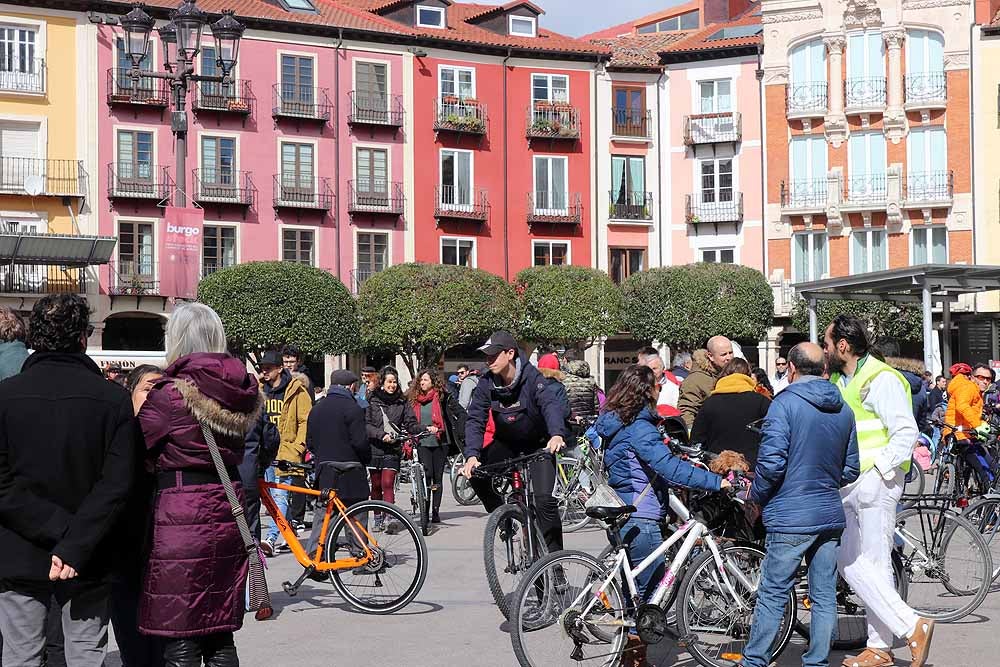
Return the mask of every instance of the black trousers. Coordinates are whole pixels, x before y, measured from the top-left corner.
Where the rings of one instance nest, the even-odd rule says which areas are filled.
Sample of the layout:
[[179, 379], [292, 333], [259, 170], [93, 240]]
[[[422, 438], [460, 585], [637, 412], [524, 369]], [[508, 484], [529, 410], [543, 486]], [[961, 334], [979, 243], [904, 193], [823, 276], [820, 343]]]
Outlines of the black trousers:
[[436, 447], [428, 447], [420, 446], [418, 450], [419, 460], [424, 468], [427, 487], [431, 492], [431, 499], [433, 512], [437, 513], [440, 509], [443, 493], [443, 477], [447, 459], [447, 446], [443, 444]]
[[239, 667], [239, 662], [232, 632], [207, 635], [202, 637], [182, 639], [170, 639], [166, 641], [164, 655], [165, 667], [201, 667], [204, 663], [205, 667]]
[[[538, 523], [547, 547], [550, 553], [563, 549], [563, 540], [561, 520], [559, 516], [558, 505], [552, 494], [555, 484], [556, 468], [554, 458], [546, 458], [533, 462], [530, 467], [531, 490], [537, 512]], [[482, 451], [481, 464], [495, 463], [525, 455], [538, 450], [534, 449], [525, 450], [513, 447], [506, 443], [495, 440]], [[474, 478], [469, 482], [489, 513], [503, 504], [504, 500], [494, 489], [491, 479]]]

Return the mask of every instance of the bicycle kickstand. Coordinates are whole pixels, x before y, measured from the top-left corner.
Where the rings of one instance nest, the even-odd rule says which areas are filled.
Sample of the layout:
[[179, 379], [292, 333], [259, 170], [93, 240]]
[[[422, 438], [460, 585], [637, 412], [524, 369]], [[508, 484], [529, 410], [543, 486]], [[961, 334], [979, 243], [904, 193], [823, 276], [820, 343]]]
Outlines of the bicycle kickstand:
[[282, 583], [282, 587], [286, 594], [292, 597], [296, 596], [298, 590], [306, 579], [315, 572], [315, 566], [311, 565], [306, 567], [303, 572], [294, 583], [286, 581]]

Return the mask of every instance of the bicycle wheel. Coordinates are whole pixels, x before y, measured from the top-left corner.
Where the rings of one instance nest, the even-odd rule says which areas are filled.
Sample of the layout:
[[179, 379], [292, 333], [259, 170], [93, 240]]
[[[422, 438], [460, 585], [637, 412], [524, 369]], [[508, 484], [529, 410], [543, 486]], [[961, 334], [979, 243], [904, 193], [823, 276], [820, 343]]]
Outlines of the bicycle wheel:
[[[354, 570], [340, 570], [331, 572], [331, 580], [339, 595], [351, 606], [361, 612], [372, 614], [388, 614], [405, 607], [419, 592], [425, 580], [428, 566], [428, 557], [426, 545], [416, 526], [406, 514], [394, 505], [380, 501], [369, 500], [350, 505], [345, 516], [339, 517], [327, 537], [326, 558], [329, 562], [364, 555], [363, 539], [374, 556], [371, 562]], [[383, 533], [376, 538], [371, 527], [375, 513], [387, 514], [387, 526], [390, 519], [398, 523], [398, 530]]]
[[955, 464], [950, 461], [939, 466], [935, 474], [935, 479], [934, 494], [937, 496], [943, 496], [952, 497], [954, 493], [957, 474]]
[[990, 549], [993, 566], [993, 573], [992, 578], [995, 582], [1000, 576], [1000, 527], [1000, 497], [994, 496], [979, 499], [969, 506], [962, 514], [976, 529], [982, 536]]
[[553, 494], [557, 500], [562, 527], [564, 533], [578, 531], [593, 521], [586, 513], [585, 503], [590, 494], [586, 492], [579, 480], [579, 475], [577, 472], [566, 487], [560, 488], [562, 483], [557, 476], [557, 489]]
[[468, 479], [458, 471], [454, 471], [452, 475], [451, 483], [453, 495], [457, 503], [462, 506], [470, 506], [478, 504], [479, 500], [475, 491], [469, 483]]
[[412, 491], [412, 504], [415, 505], [413, 515], [419, 522], [420, 529], [423, 536], [429, 536], [429, 510], [426, 480], [423, 465], [415, 463], [410, 468]]
[[[677, 618], [680, 635], [696, 637], [688, 646], [688, 650], [700, 665], [707, 667], [731, 667], [740, 661], [749, 636], [764, 551], [754, 545], [738, 544], [722, 548], [721, 554], [729, 579], [746, 608], [740, 609], [725, 585], [716, 566], [712, 552], [708, 549], [693, 563], [682, 584], [677, 603]], [[789, 591], [785, 612], [772, 651], [771, 659], [775, 661], [787, 645], [792, 634], [795, 611], [794, 591]], [[731, 573], [738, 570], [752, 586], [749, 590]]]
[[965, 617], [979, 607], [989, 591], [993, 570], [989, 548], [983, 538], [969, 522], [951, 510], [930, 506], [906, 509], [897, 515], [895, 537], [908, 580], [910, 606], [922, 616], [944, 622], [950, 622]]
[[525, 522], [525, 507], [513, 504], [506, 504], [491, 512], [487, 522], [483, 543], [485, 571], [489, 588], [498, 607], [505, 618], [510, 619], [510, 598], [516, 590], [518, 584], [533, 562], [548, 552], [540, 529], [537, 524], [532, 527], [533, 533], [532, 538], [535, 545], [536, 559], [530, 557], [528, 541], [528, 529]]
[[588, 667], [610, 667], [619, 663], [627, 638], [625, 600], [618, 579], [614, 577], [602, 591], [602, 584], [613, 574], [602, 562], [590, 555], [579, 551], [561, 551], [545, 557], [535, 563], [522, 579], [512, 599], [511, 637], [514, 653], [521, 667], [556, 667], [571, 663]]
[[905, 484], [901, 501], [905, 507], [909, 507], [917, 503], [924, 492], [926, 482], [924, 470], [915, 459], [911, 459], [911, 466], [905, 477]]

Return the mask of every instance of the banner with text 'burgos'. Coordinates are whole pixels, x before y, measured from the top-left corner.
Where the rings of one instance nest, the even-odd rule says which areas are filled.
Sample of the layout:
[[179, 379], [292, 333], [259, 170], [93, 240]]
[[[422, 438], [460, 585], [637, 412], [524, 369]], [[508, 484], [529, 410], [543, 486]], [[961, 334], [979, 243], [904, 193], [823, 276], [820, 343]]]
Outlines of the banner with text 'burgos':
[[160, 268], [161, 295], [187, 299], [195, 299], [197, 295], [197, 287], [200, 277], [200, 257], [203, 238], [204, 210], [199, 208], [189, 208], [167, 207], [165, 213], [165, 230], [163, 234]]

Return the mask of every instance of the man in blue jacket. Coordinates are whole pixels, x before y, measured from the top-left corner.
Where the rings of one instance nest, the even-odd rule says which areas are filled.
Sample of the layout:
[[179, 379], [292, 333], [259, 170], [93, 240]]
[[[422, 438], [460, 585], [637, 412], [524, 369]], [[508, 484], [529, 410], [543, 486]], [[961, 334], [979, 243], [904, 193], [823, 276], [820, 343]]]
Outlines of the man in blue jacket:
[[809, 567], [808, 580], [811, 605], [810, 645], [803, 657], [803, 667], [827, 667], [836, 618], [837, 547], [846, 522], [839, 489], [858, 478], [860, 464], [854, 414], [834, 385], [822, 379], [824, 360], [822, 349], [813, 343], [800, 343], [788, 355], [790, 385], [774, 398], [765, 421], [750, 500], [762, 506], [764, 524], [767, 530], [766, 551], [750, 637], [743, 656], [743, 667], [765, 667], [770, 664], [770, 649], [779, 630], [788, 592], [793, 587], [797, 568], [804, 557]]

